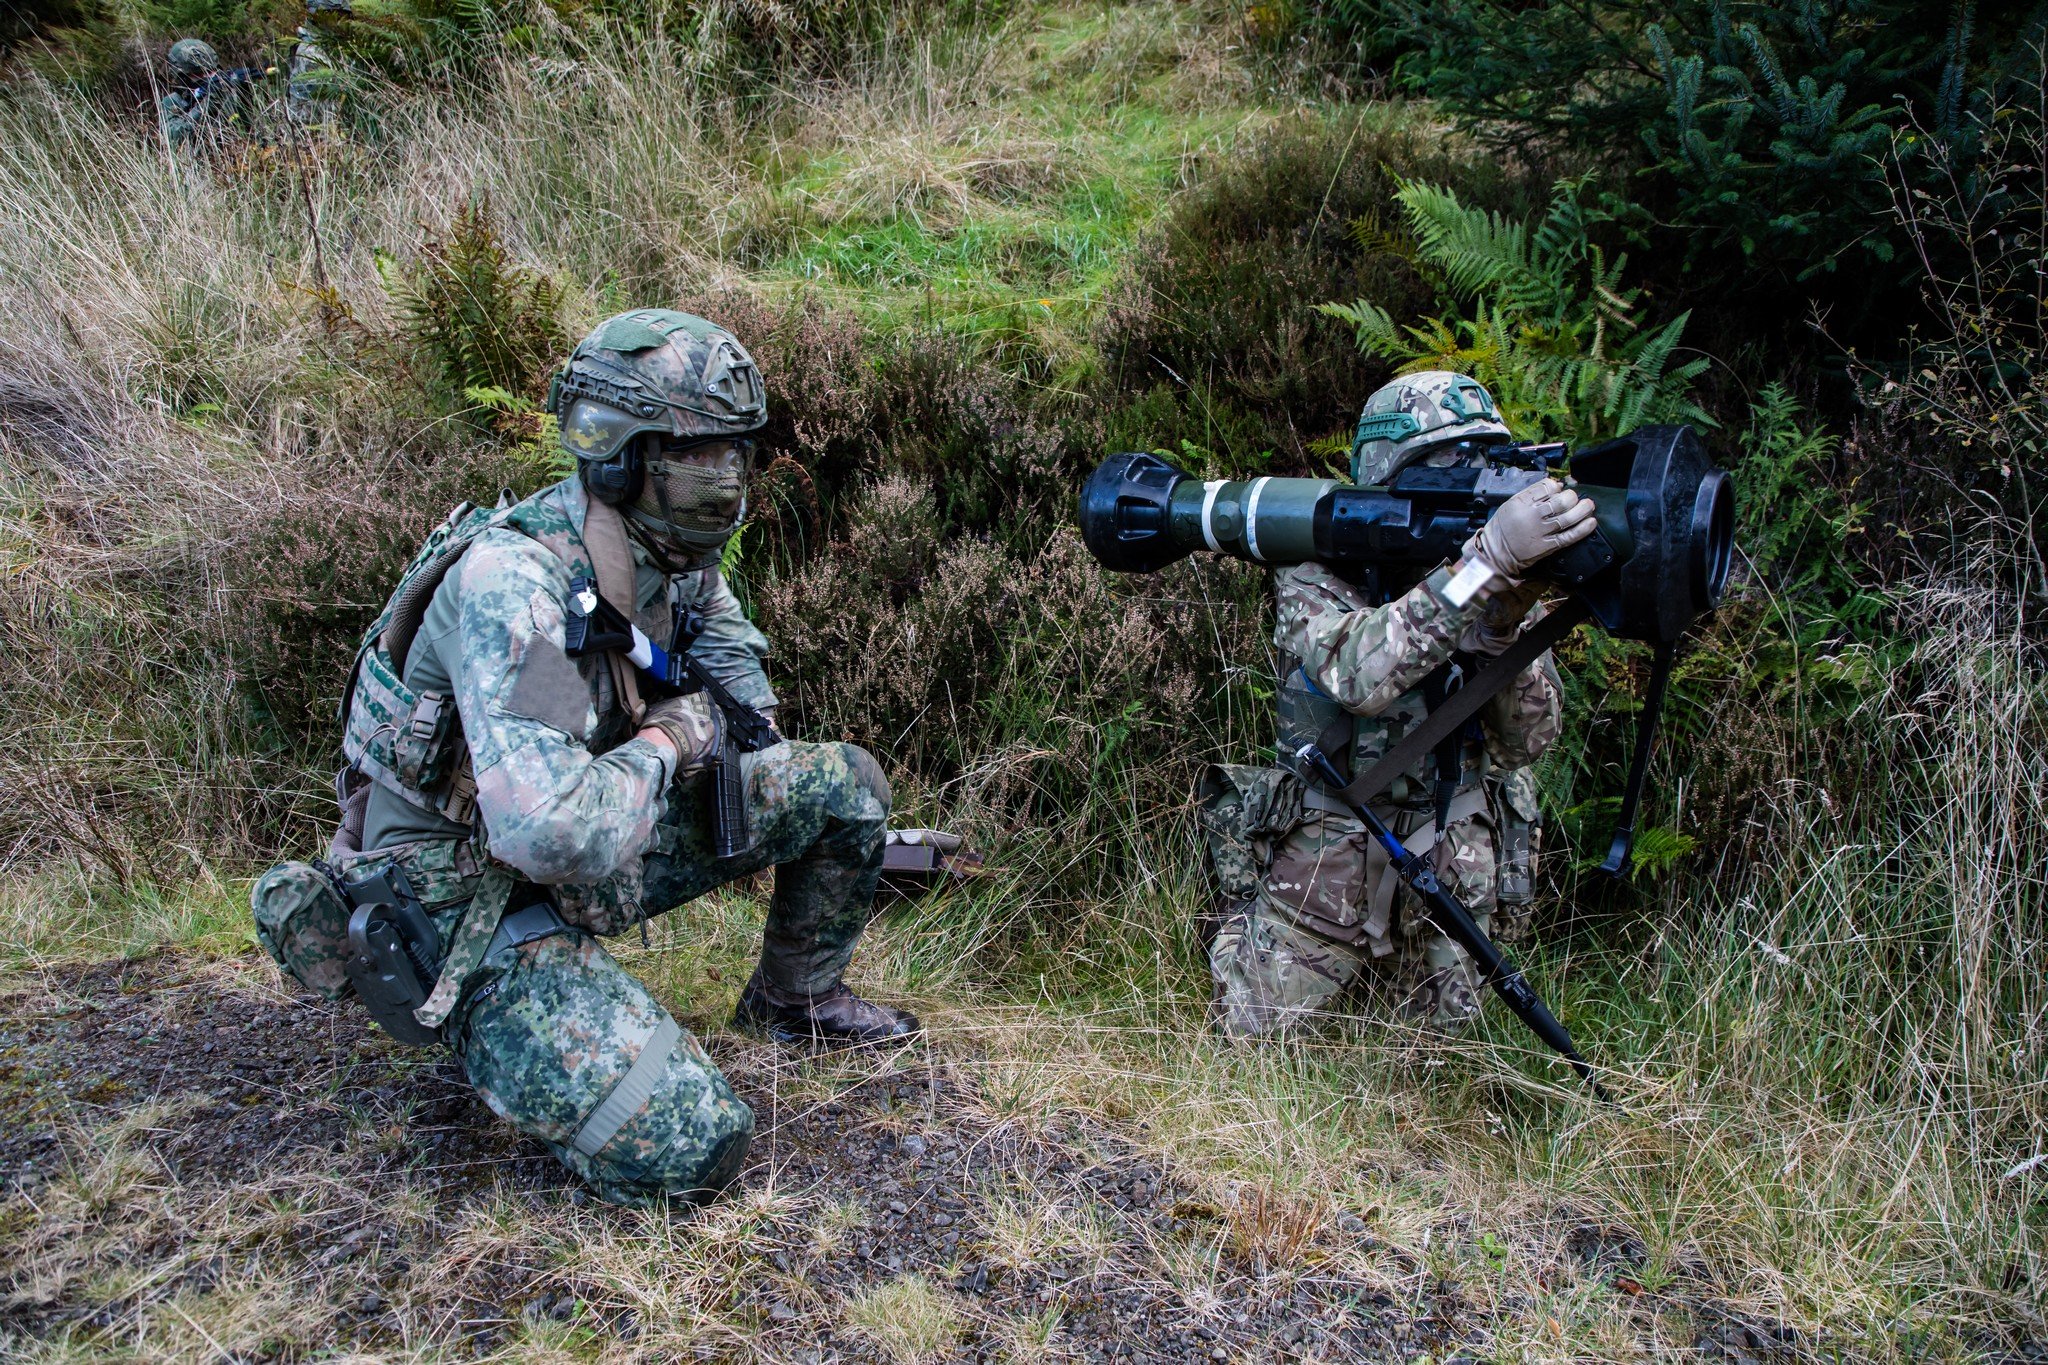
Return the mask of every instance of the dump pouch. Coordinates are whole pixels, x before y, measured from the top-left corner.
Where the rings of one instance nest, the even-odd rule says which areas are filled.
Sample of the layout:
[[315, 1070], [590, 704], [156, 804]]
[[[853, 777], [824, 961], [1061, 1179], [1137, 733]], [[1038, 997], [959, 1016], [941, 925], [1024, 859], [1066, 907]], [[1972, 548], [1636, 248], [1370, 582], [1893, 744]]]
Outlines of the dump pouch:
[[331, 1002], [349, 994], [349, 909], [339, 893], [332, 872], [322, 864], [293, 861], [271, 868], [258, 879], [251, 891], [251, 907], [259, 940], [276, 962], [302, 984]]

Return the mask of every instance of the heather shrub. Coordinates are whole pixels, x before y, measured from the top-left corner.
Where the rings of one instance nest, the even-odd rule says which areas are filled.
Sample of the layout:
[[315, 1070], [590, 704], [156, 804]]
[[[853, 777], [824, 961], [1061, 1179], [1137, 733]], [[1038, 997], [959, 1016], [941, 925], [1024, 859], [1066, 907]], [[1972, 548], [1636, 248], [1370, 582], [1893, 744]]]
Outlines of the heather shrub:
[[1425, 309], [1435, 297], [1434, 281], [1401, 254], [1364, 245], [1352, 225], [1361, 221], [1399, 230], [1398, 188], [1406, 177], [1450, 185], [1482, 207], [1509, 207], [1520, 201], [1514, 181], [1494, 164], [1477, 162], [1423, 118], [1397, 109], [1372, 109], [1329, 117], [1301, 114], [1286, 117], [1211, 164], [1174, 204], [1133, 263], [1105, 318], [1103, 339], [1117, 385], [1137, 392], [1165, 382], [1191, 397], [1180, 425], [1168, 425], [1153, 443], [1171, 446], [1183, 439], [1243, 461], [1267, 449], [1301, 462], [1311, 441], [1341, 429], [1390, 370], [1357, 356], [1347, 329], [1318, 314], [1317, 305], [1332, 299], [1367, 299], [1404, 318]]
[[[1035, 518], [1010, 527], [1007, 539], [942, 539], [937, 502], [928, 488], [896, 475], [865, 488], [846, 516], [839, 542], [794, 573], [753, 586], [762, 623], [776, 641], [775, 672], [788, 714], [803, 733], [854, 740], [891, 755], [892, 766], [936, 792], [949, 813], [993, 834], [1038, 835], [1096, 848], [1116, 864], [1130, 838], [1157, 838], [1187, 803], [1200, 759], [1243, 754], [1260, 742], [1251, 685], [1234, 663], [1263, 655], [1261, 578], [1248, 567], [1213, 560], [1187, 561], [1152, 580], [1133, 580], [1103, 572], [1069, 530]], [[1148, 812], [1133, 832], [1098, 820], [1103, 803], [1142, 799]], [[1113, 885], [1113, 868], [1077, 862], [1065, 873], [1096, 894]]]

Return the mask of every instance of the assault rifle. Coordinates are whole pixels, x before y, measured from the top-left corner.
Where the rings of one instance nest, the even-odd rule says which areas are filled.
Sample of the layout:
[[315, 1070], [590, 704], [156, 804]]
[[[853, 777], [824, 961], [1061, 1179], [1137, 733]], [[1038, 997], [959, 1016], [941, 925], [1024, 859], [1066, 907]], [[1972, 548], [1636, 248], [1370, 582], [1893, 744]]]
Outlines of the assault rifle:
[[565, 627], [565, 653], [572, 659], [599, 653], [622, 653], [666, 697], [704, 692], [723, 718], [721, 752], [711, 761], [710, 816], [714, 850], [719, 858], [731, 858], [753, 847], [739, 755], [763, 750], [782, 740], [764, 714], [734, 697], [690, 650], [707, 625], [701, 611], [675, 606], [670, 647], [665, 650], [646, 636], [626, 615], [602, 597], [593, 578], [578, 576], [571, 580]]
[[203, 104], [219, 93], [249, 87], [258, 80], [276, 73], [276, 67], [245, 66], [236, 68], [215, 70], [193, 86], [181, 92], [195, 103]]
[[[1465, 542], [1514, 494], [1543, 478], [1568, 476], [1597, 509], [1596, 534], [1537, 565], [1532, 574], [1565, 590], [1566, 600], [1457, 691], [1364, 772], [1345, 777], [1314, 744], [1291, 756], [1302, 773], [1358, 813], [1444, 932], [1465, 945], [1490, 983], [1535, 1032], [1592, 1080], [1567, 1033], [1423, 863], [1407, 854], [1368, 807], [1396, 777], [1458, 735], [1482, 705], [1571, 629], [1589, 619], [1619, 637], [1653, 643], [1655, 661], [1622, 802], [1620, 821], [1602, 871], [1625, 876], [1649, 758], [1680, 636], [1718, 604], [1732, 562], [1734, 511], [1733, 487], [1689, 426], [1658, 426], [1570, 454], [1561, 445], [1495, 445], [1478, 466], [1403, 468], [1384, 486], [1358, 487], [1327, 479], [1198, 480], [1150, 453], [1114, 454], [1088, 479], [1078, 513], [1084, 542], [1099, 563], [1116, 572], [1150, 573], [1201, 549], [1263, 564], [1324, 562], [1382, 600], [1460, 553]], [[1451, 580], [1454, 601], [1478, 591], [1488, 574], [1483, 565]]]

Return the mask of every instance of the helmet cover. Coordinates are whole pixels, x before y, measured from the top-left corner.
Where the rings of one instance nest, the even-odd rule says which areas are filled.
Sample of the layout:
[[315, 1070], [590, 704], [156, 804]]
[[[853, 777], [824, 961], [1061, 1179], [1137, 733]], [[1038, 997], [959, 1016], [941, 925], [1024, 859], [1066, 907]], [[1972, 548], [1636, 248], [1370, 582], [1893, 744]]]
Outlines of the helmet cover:
[[1497, 443], [1513, 440], [1488, 391], [1473, 378], [1448, 371], [1425, 371], [1398, 377], [1371, 394], [1361, 414], [1352, 449], [1351, 473], [1354, 484], [1379, 484], [1432, 449], [1448, 442], [1476, 439]]
[[182, 38], [172, 44], [167, 55], [167, 63], [172, 76], [178, 80], [196, 82], [202, 80], [219, 68], [219, 57], [211, 45], [199, 38]]
[[735, 436], [757, 429], [765, 423], [765, 395], [759, 372], [748, 353], [730, 333], [701, 317], [665, 309], [640, 309], [609, 318], [579, 344], [553, 380], [547, 406], [558, 418], [563, 450], [580, 460], [600, 462], [614, 458], [639, 433], [654, 433], [673, 438]]

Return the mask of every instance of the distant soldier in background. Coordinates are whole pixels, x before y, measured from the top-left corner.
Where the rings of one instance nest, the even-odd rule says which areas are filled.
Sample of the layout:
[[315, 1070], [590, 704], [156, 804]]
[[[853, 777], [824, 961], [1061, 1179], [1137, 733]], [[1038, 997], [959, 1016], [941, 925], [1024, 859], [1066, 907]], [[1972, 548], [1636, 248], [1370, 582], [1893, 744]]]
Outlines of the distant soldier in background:
[[[1438, 1027], [1457, 1028], [1478, 1013], [1478, 983], [1464, 951], [1431, 926], [1379, 847], [1350, 812], [1287, 769], [1224, 765], [1210, 769], [1200, 815], [1219, 887], [1216, 928], [1210, 946], [1217, 1023], [1232, 1036], [1274, 1033], [1322, 1011], [1375, 964], [1388, 968], [1403, 1012]], [[1314, 561], [1276, 570], [1279, 752], [1286, 756], [1313, 740], [1354, 776], [1392, 748], [1468, 674], [1515, 643], [1539, 593], [1519, 576], [1542, 559], [1592, 533], [1593, 505], [1551, 480], [1511, 498], [1465, 549], [1497, 570], [1488, 587], [1462, 608], [1444, 596], [1451, 566], [1440, 567], [1419, 581], [1351, 581]], [[1466, 730], [1395, 782], [1376, 808], [1411, 850], [1431, 852], [1448, 888], [1496, 938], [1511, 941], [1522, 933], [1531, 896], [1538, 811], [1529, 767], [1559, 733], [1560, 687], [1547, 652], [1486, 705]], [[1431, 372], [1405, 376], [1376, 391], [1366, 404], [1353, 445], [1351, 475], [1358, 484], [1381, 484], [1410, 463], [1447, 466], [1480, 461], [1487, 446], [1512, 439], [1485, 387], [1461, 374]]]
[[173, 88], [159, 100], [160, 129], [172, 148], [191, 154], [228, 136], [246, 132], [245, 102], [250, 84], [270, 72], [266, 68], [247, 67], [222, 70], [216, 50], [202, 39], [184, 38], [172, 43], [166, 59]]
[[328, 36], [321, 31], [330, 20], [321, 16], [353, 16], [351, 0], [307, 0], [307, 14], [297, 31], [288, 84], [288, 109], [291, 119], [302, 128], [330, 133], [338, 128], [346, 92], [347, 73], [332, 60], [328, 48]]

